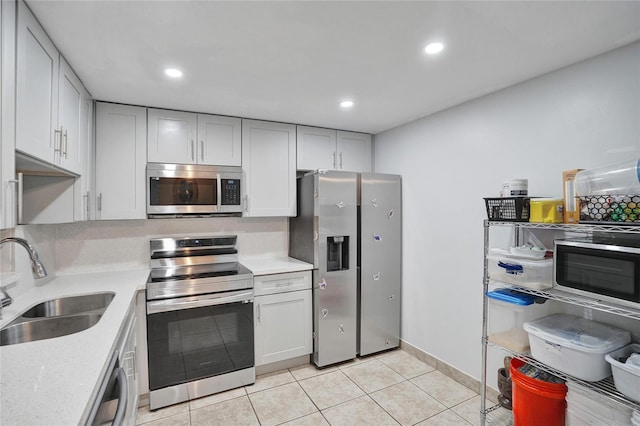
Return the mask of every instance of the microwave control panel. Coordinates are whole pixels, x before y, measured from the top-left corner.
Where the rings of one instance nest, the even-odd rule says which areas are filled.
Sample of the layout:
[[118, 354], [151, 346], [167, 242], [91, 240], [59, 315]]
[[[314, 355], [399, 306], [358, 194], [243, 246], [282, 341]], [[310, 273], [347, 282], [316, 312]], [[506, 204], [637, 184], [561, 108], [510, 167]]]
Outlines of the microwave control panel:
[[240, 179], [222, 179], [221, 184], [222, 184], [221, 205], [240, 205], [241, 194], [240, 189]]

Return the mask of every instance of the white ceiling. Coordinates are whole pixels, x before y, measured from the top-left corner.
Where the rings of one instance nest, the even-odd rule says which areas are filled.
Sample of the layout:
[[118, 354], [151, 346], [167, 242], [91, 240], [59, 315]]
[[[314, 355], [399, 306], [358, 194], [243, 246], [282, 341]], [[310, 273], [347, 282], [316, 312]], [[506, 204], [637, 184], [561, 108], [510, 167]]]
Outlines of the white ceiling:
[[[29, 6], [94, 97], [101, 100], [369, 132], [374, 134], [640, 39], [640, 1], [543, 1], [501, 2], [479, 1], [408, 2], [394, 1], [256, 1], [43, 1], [27, 0]], [[424, 45], [435, 40], [446, 43], [445, 51], [436, 57], [423, 54]], [[162, 72], [168, 65], [184, 70], [182, 81], [169, 80]], [[355, 106], [346, 112], [337, 105], [344, 98], [354, 99]]]

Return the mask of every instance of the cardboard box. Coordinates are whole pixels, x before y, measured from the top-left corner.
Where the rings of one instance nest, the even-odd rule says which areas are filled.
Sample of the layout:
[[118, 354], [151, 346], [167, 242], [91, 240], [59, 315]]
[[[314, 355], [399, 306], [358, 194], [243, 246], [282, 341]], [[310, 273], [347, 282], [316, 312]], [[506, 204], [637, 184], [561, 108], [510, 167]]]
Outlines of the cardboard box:
[[564, 211], [564, 223], [578, 223], [580, 216], [580, 202], [578, 198], [576, 198], [574, 183], [576, 174], [583, 169], [574, 169], [572, 170], [563, 171], [563, 189]]

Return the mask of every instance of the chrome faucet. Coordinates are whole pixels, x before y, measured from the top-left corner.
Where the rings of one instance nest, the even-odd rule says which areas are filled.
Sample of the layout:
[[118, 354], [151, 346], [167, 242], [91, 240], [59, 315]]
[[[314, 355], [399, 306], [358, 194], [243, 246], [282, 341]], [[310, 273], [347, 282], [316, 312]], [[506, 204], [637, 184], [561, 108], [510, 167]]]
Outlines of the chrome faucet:
[[[33, 277], [37, 279], [43, 278], [47, 276], [47, 273], [45, 267], [39, 259], [38, 255], [34, 247], [25, 239], [14, 237], [8, 237], [0, 240], [0, 248], [5, 244], [13, 242], [23, 246], [27, 251], [30, 258]], [[5, 287], [0, 287], [0, 293], [2, 297], [0, 299], [0, 307], [9, 306], [13, 301], [6, 291]]]

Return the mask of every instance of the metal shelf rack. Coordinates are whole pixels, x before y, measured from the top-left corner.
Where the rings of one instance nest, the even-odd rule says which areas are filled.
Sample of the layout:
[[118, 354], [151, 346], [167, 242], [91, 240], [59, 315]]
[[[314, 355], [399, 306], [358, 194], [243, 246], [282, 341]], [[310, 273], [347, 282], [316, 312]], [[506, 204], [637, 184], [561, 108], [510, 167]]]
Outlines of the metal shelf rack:
[[[610, 399], [623, 404], [631, 408], [640, 410], [640, 404], [630, 400], [616, 390], [611, 377], [598, 382], [587, 382], [565, 374], [537, 361], [528, 354], [517, 353], [488, 341], [487, 334], [488, 304], [486, 294], [490, 284], [497, 284], [509, 286], [519, 291], [542, 297], [547, 299], [606, 312], [640, 321], [640, 310], [615, 304], [592, 297], [582, 296], [551, 288], [543, 291], [490, 281], [488, 277], [488, 264], [487, 257], [489, 253], [490, 227], [510, 227], [516, 231], [534, 230], [539, 229], [591, 235], [596, 232], [640, 234], [640, 226], [634, 225], [598, 224], [551, 224], [520, 222], [508, 222], [484, 220], [484, 265], [483, 288], [483, 319], [481, 389], [481, 425], [513, 425], [512, 415], [505, 415], [505, 410], [498, 405], [488, 407], [486, 403], [487, 359], [487, 347], [493, 347], [498, 348], [513, 357], [521, 359], [526, 362], [551, 373], [566, 380], [576, 382]], [[521, 232], [515, 232], [514, 243], [519, 246]]]

